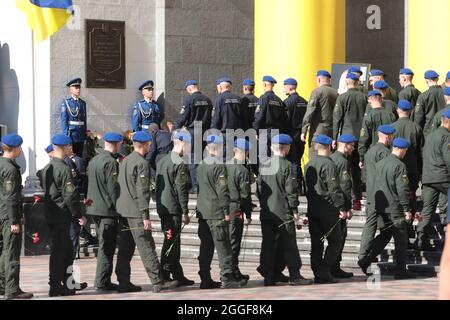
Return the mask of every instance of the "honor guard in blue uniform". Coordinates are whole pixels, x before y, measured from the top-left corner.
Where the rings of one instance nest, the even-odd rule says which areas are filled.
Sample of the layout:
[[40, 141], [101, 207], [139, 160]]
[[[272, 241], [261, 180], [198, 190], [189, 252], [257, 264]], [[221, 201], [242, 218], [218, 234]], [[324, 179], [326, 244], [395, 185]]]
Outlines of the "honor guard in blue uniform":
[[86, 102], [80, 98], [82, 78], [76, 78], [69, 81], [66, 85], [68, 88], [71, 97], [62, 101], [61, 106], [61, 127], [62, 133], [70, 137], [72, 141], [73, 149], [74, 153], [79, 157], [83, 157], [84, 144], [86, 139], [87, 123], [87, 117]]
[[157, 102], [153, 100], [154, 94], [154, 83], [151, 79], [142, 84], [139, 88], [143, 96], [142, 100], [137, 101], [133, 107], [132, 120], [132, 128], [134, 132], [141, 131], [149, 129], [150, 124], [155, 123], [159, 126], [162, 120], [162, 115], [160, 107]]
[[252, 127], [254, 119], [256, 108], [258, 104], [258, 100], [259, 100], [254, 94], [255, 84], [254, 80], [250, 79], [245, 79], [242, 84], [243, 86], [243, 92], [242, 103], [247, 112], [248, 124], [247, 122], [246, 130]]
[[[197, 185], [196, 166], [202, 160], [194, 158], [195, 152], [194, 126], [195, 122], [201, 122], [202, 128], [202, 136], [210, 128], [212, 115], [213, 104], [209, 98], [200, 92], [198, 81], [192, 79], [185, 82], [185, 89], [189, 95], [185, 98], [184, 103], [179, 116], [175, 122], [174, 127], [175, 131], [183, 128], [183, 127], [187, 129], [191, 135], [192, 140], [191, 147], [191, 162], [189, 166], [190, 175], [193, 188], [191, 192], [196, 193]], [[205, 146], [206, 145], [202, 144], [202, 153]]]

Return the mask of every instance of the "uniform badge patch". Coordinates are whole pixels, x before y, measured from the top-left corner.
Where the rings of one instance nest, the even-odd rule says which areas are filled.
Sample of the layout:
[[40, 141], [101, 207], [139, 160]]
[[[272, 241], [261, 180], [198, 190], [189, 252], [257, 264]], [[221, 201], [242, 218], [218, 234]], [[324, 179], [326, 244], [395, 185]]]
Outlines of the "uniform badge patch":
[[255, 114], [260, 112], [261, 110], [261, 106], [259, 105], [257, 105], [255, 112]]
[[223, 186], [227, 185], [227, 180], [225, 176], [224, 175], [220, 175], [222, 176], [219, 176], [219, 183], [222, 187]]
[[402, 179], [405, 185], [409, 185], [409, 180], [407, 175], [402, 175]]
[[73, 184], [71, 183], [73, 182], [68, 182], [65, 187], [66, 191], [67, 192], [71, 193], [75, 191], [75, 188]]
[[362, 128], [361, 130], [360, 137], [363, 137], [365, 134], [365, 128]]
[[182, 106], [181, 111], [180, 109], [180, 114], [184, 114], [185, 112], [185, 108], [186, 110], [185, 106]]
[[342, 179], [344, 180], [348, 180], [349, 176], [349, 173], [347, 171], [343, 171], [342, 175]]
[[12, 192], [13, 186], [12, 181], [5, 181], [5, 191], [8, 193]]
[[144, 185], [148, 184], [148, 179], [145, 175], [141, 175], [140, 178], [141, 184]]

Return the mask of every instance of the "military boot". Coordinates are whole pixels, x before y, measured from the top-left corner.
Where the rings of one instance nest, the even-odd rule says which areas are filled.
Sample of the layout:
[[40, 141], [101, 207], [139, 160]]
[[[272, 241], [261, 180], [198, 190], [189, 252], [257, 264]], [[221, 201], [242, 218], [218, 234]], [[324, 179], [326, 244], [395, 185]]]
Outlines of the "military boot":
[[126, 283], [119, 283], [117, 291], [120, 293], [137, 292], [139, 292], [143, 289], [139, 286], [137, 286], [133, 284], [130, 282]]
[[201, 280], [200, 289], [217, 289], [221, 287], [221, 282], [217, 282], [212, 279], [210, 273], [205, 273], [199, 272], [199, 275]]
[[33, 293], [28, 293], [23, 291], [19, 288], [17, 292], [13, 293], [6, 294], [5, 296], [5, 300], [15, 300], [13, 299], [20, 300], [24, 300], [33, 298]]
[[341, 269], [340, 265], [338, 265], [331, 269], [331, 274], [334, 278], [341, 279], [346, 279], [351, 278], [355, 275], [353, 273], [349, 272], [347, 272]]
[[171, 290], [175, 289], [178, 285], [178, 281], [174, 280], [175, 281], [164, 281], [153, 285], [153, 291], [154, 293], [158, 293], [162, 290]]
[[71, 296], [76, 294], [76, 290], [74, 289], [69, 289], [61, 285], [57, 286], [50, 286], [49, 294], [47, 294], [51, 297], [64, 296]]
[[335, 279], [333, 277], [330, 272], [330, 268], [326, 266], [322, 265], [319, 269], [315, 278], [314, 282], [318, 284], [329, 284], [336, 283], [339, 282]]

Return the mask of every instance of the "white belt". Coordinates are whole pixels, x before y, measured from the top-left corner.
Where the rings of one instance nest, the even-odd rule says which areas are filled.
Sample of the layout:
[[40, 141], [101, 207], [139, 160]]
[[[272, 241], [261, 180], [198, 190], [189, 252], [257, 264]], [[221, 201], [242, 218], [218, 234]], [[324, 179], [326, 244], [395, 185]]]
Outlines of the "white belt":
[[69, 121], [69, 125], [83, 126], [84, 124], [84, 122], [82, 121]]
[[141, 128], [144, 129], [149, 129], [149, 125], [142, 125]]

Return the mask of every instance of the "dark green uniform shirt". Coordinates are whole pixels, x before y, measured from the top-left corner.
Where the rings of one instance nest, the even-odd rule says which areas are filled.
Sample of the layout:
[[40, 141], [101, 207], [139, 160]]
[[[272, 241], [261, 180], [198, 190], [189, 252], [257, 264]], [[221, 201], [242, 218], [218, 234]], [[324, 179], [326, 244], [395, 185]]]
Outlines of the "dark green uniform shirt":
[[119, 164], [110, 151], [104, 151], [97, 155], [89, 162], [88, 173], [89, 180], [88, 185], [88, 191], [87, 198], [92, 200], [92, 204], [87, 207], [87, 213], [95, 216], [112, 217], [117, 216], [116, 203], [120, 193], [120, 188], [118, 182]]
[[419, 96], [415, 110], [413, 120], [422, 128], [425, 138], [430, 133], [433, 119], [436, 113], [443, 109], [446, 105], [443, 92], [442, 87], [437, 85], [431, 87]]
[[172, 151], [172, 152], [163, 157], [157, 164], [156, 179], [156, 199], [158, 215], [161, 217], [165, 216], [174, 215], [179, 216], [183, 214], [188, 214], [189, 189], [191, 188], [190, 178], [187, 165], [180, 156], [179, 154]]
[[235, 163], [227, 165], [228, 181], [228, 185], [230, 196], [230, 209], [231, 213], [235, 213], [241, 211], [244, 213], [247, 219], [251, 219], [251, 209], [252, 211], [251, 202], [251, 173], [249, 169], [245, 163], [239, 163], [235, 159]]
[[123, 217], [149, 219], [150, 184], [148, 163], [145, 158], [145, 157], [134, 151], [124, 159], [121, 164], [119, 170], [119, 175], [120, 195], [117, 201], [117, 212]]
[[[409, 101], [414, 107], [415, 105], [416, 107], [418, 98], [421, 93], [415, 86], [411, 84], [412, 85], [408, 85], [399, 92], [399, 99]], [[413, 119], [413, 111], [410, 118]]]
[[361, 92], [367, 96], [368, 92], [368, 90], [364, 85], [358, 84], [360, 85], [357, 85], [356, 89]]
[[8, 220], [13, 225], [19, 224], [22, 216], [21, 210], [22, 194], [21, 196], [22, 181], [19, 167], [15, 160], [0, 157], [0, 220]]
[[309, 100], [306, 113], [303, 119], [302, 133], [306, 133], [309, 127], [311, 133], [322, 134], [330, 136], [332, 135], [333, 119], [333, 111], [336, 104], [336, 101], [339, 95], [337, 91], [327, 84], [318, 88], [313, 91]]
[[442, 114], [448, 110], [450, 110], [450, 105], [446, 105], [446, 107], [437, 113], [434, 118], [432, 123], [432, 127], [431, 129], [432, 131], [440, 127], [441, 125], [441, 120]]
[[423, 155], [423, 170], [422, 183], [424, 184], [443, 183], [450, 182], [450, 133], [445, 127], [440, 127], [433, 131], [426, 139]]
[[45, 195], [45, 201], [46, 219], [49, 224], [70, 223], [73, 217], [77, 218], [81, 218], [83, 214], [79, 194], [73, 182], [70, 168], [62, 159], [56, 158], [52, 158], [47, 166], [42, 171], [42, 175], [43, 187]]
[[365, 115], [363, 120], [363, 124], [360, 135], [360, 139], [358, 147], [358, 151], [360, 155], [360, 160], [363, 161], [364, 160], [364, 156], [370, 146], [372, 146], [377, 143], [378, 139], [378, 127], [381, 125], [386, 125], [394, 123], [397, 120], [392, 111], [384, 107], [378, 108], [371, 108]]
[[338, 170], [332, 160], [328, 157], [318, 155], [311, 160], [305, 167], [305, 174], [307, 190], [308, 208], [308, 216], [318, 216], [337, 213], [345, 210], [345, 199], [343, 191], [341, 190]]
[[347, 211], [351, 209], [352, 205], [352, 190], [351, 169], [351, 165], [347, 157], [342, 153], [336, 150], [330, 157], [336, 166], [338, 172], [341, 190], [343, 191], [345, 199], [345, 210]]
[[399, 158], [392, 154], [376, 164], [376, 178], [374, 181], [375, 209], [377, 213], [387, 213], [394, 214], [398, 217], [403, 217], [404, 212], [408, 212], [411, 211], [409, 194], [409, 184], [406, 166]]
[[418, 125], [408, 118], [399, 118], [393, 125], [396, 129], [395, 138], [400, 137], [406, 139], [411, 145], [403, 161], [406, 165], [408, 174], [417, 174], [421, 173], [422, 167], [422, 151], [424, 140], [422, 130], [419, 125]]
[[292, 170], [292, 165], [287, 159], [279, 156], [273, 156], [261, 165], [260, 172], [257, 182], [258, 190], [258, 197], [260, 201], [261, 210], [260, 215], [260, 220], [280, 220], [285, 221], [292, 220], [293, 213], [298, 213], [299, 200], [298, 185], [296, 175]]
[[375, 165], [381, 160], [389, 156], [391, 152], [390, 148], [381, 143], [377, 143], [371, 147], [365, 155], [364, 162], [365, 178], [367, 194], [367, 200], [371, 199], [371, 192], [373, 189], [372, 184], [374, 181], [376, 176]]
[[228, 187], [227, 174], [227, 170], [225, 165], [221, 163], [214, 163], [218, 160], [208, 155], [203, 161], [201, 161], [197, 168], [198, 191], [197, 208], [197, 217], [200, 219], [213, 219], [222, 220], [225, 216], [230, 214], [230, 197]]
[[337, 140], [340, 135], [345, 134], [353, 134], [356, 138], [360, 136], [361, 127], [367, 104], [367, 96], [354, 88], [351, 88], [345, 93], [341, 95], [337, 98], [336, 105], [334, 109], [333, 120], [333, 140]]
[[396, 90], [391, 87], [390, 86], [387, 90], [386, 94], [384, 98], [385, 100], [389, 100], [397, 104], [399, 100], [398, 97]]

